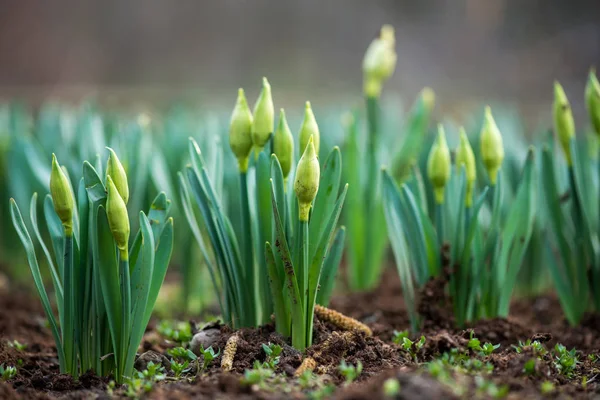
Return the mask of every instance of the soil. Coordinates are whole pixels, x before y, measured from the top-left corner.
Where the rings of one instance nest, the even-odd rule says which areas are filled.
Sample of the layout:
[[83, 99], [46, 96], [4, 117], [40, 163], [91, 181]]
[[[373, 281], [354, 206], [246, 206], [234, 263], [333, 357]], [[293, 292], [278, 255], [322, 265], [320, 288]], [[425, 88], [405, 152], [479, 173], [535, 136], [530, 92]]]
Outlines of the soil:
[[[140, 350], [164, 362], [166, 378], [153, 384], [149, 392], [140, 391], [135, 394], [150, 399], [210, 398], [229, 399], [331, 398], [342, 399], [386, 399], [384, 389], [397, 382], [401, 388], [394, 398], [492, 398], [502, 395], [512, 399], [535, 398], [600, 398], [600, 316], [588, 315], [578, 328], [570, 327], [563, 316], [557, 298], [551, 294], [531, 299], [521, 299], [513, 303], [510, 317], [481, 321], [463, 329], [456, 329], [443, 288], [443, 282], [432, 281], [421, 291], [419, 310], [423, 316], [422, 329], [418, 334], [409, 336], [415, 341], [424, 335], [425, 344], [412, 354], [393, 342], [394, 332], [409, 329], [409, 323], [402, 298], [400, 283], [394, 269], [386, 270], [379, 289], [370, 292], [335, 296], [329, 307], [367, 324], [374, 332], [369, 338], [363, 333], [343, 332], [331, 324], [315, 319], [314, 345], [305, 352], [316, 361], [316, 378], [311, 380], [293, 377], [304, 358], [268, 325], [255, 329], [244, 329], [234, 332], [227, 326], [219, 325], [220, 334], [214, 347], [222, 350], [205, 371], [198, 371], [194, 363], [183, 379], [176, 379], [170, 370], [167, 349], [178, 346], [164, 337], [156, 330], [156, 320], [150, 324]], [[91, 370], [77, 380], [59, 373], [56, 351], [38, 299], [24, 288], [0, 288], [0, 364], [17, 366], [17, 376], [5, 382], [0, 379], [0, 399], [48, 399], [57, 398], [74, 399], [126, 397], [126, 387], [111, 387], [109, 378], [97, 378]], [[274, 374], [261, 382], [250, 382], [243, 377], [256, 361], [264, 362], [266, 357], [262, 347], [266, 342], [281, 345], [282, 352]], [[579, 361], [570, 375], [559, 372], [553, 347], [559, 343], [575, 351]], [[220, 369], [222, 351], [232, 334], [238, 335], [238, 344], [231, 373]], [[338, 368], [342, 360], [349, 364], [362, 364], [362, 372], [354, 382], [348, 384]], [[470, 337], [501, 346], [488, 356], [469, 348]], [[533, 346], [522, 346], [519, 353], [514, 348], [529, 339], [540, 342], [547, 353], [537, 353]], [[441, 370], [433, 368], [445, 356], [463, 360]], [[20, 350], [11, 344], [15, 339], [27, 346]], [[527, 362], [531, 373], [524, 373]]]

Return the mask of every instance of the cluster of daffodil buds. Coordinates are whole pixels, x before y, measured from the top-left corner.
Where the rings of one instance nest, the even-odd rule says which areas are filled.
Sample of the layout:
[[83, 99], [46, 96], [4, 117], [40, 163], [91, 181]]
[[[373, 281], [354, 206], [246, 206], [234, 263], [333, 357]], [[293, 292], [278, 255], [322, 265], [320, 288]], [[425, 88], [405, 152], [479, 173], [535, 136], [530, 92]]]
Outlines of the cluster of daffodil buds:
[[120, 252], [123, 261], [128, 260], [128, 244], [130, 233], [130, 227], [128, 214], [126, 205], [129, 198], [129, 191], [127, 177], [124, 169], [116, 154], [112, 149], [108, 148], [110, 154], [107, 166], [106, 187], [107, 185], [107, 197], [106, 210], [110, 229]]
[[459, 132], [460, 138], [460, 142], [455, 155], [455, 164], [458, 168], [465, 167], [466, 179], [466, 194], [465, 203], [466, 207], [470, 207], [472, 205], [474, 184], [476, 179], [476, 173], [475, 156], [465, 131], [461, 126]]
[[73, 224], [74, 202], [73, 194], [70, 185], [69, 181], [65, 173], [58, 163], [56, 156], [52, 153], [52, 166], [50, 180], [50, 191], [55, 211], [62, 223], [66, 236], [69, 237], [73, 234]]
[[481, 132], [480, 145], [481, 157], [492, 187], [496, 184], [498, 172], [505, 157], [502, 137], [500, 132], [492, 115], [491, 108], [486, 106], [484, 114], [484, 120]]
[[298, 199], [299, 211], [299, 221], [308, 222], [311, 204], [318, 192], [320, 176], [320, 168], [317, 156], [313, 137], [311, 136], [303, 154], [298, 163], [294, 185], [295, 192]]
[[571, 139], [575, 138], [575, 126], [571, 108], [568, 100], [563, 88], [558, 81], [555, 81], [554, 86], [554, 99], [553, 108], [554, 128], [564, 152], [568, 165], [572, 166], [572, 160], [570, 146]]
[[450, 153], [446, 140], [445, 133], [443, 126], [440, 124], [438, 127], [438, 134], [429, 154], [427, 166], [427, 171], [428, 177], [433, 187], [436, 203], [441, 205], [444, 201], [444, 197], [445, 187], [450, 177], [450, 170], [451, 166]]
[[383, 83], [392, 75], [395, 69], [397, 58], [395, 47], [395, 35], [394, 28], [390, 25], [384, 25], [381, 29], [379, 37], [373, 40], [367, 49], [363, 60], [364, 94], [368, 97], [379, 97], [381, 93]]
[[589, 74], [588, 80], [585, 91], [585, 102], [592, 126], [596, 135], [600, 138], [600, 84], [595, 74], [595, 71], [592, 69]]

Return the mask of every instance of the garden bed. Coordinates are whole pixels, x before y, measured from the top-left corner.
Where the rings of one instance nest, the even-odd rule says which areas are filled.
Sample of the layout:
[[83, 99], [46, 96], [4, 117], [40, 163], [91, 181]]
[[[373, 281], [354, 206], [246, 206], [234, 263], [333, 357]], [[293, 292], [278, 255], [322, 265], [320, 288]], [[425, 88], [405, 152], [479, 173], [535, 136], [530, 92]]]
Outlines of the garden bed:
[[[421, 294], [420, 312], [425, 316], [422, 331], [409, 337], [415, 342], [423, 335], [425, 339], [424, 346], [407, 351], [394, 332], [408, 329], [409, 323], [403, 304], [399, 281], [395, 271], [386, 271], [381, 288], [370, 293], [334, 296], [330, 307], [363, 322], [373, 328], [373, 337], [366, 337], [364, 333], [344, 332], [325, 322], [315, 321], [315, 344], [306, 351], [317, 363], [315, 378], [299, 379], [293, 376], [303, 357], [275, 333], [272, 326], [237, 331], [238, 345], [231, 372], [223, 372], [220, 367], [223, 350], [233, 332], [227, 326], [220, 326], [214, 347], [222, 350], [205, 371], [197, 372], [193, 363], [191, 371], [176, 380], [170, 369], [166, 351], [177, 345], [158, 332], [156, 322], [150, 324], [139, 352], [151, 352], [165, 366], [165, 378], [149, 386], [148, 398], [305, 398], [332, 397], [346, 399], [368, 399], [385, 398], [384, 391], [395, 392], [395, 382], [399, 383], [398, 398], [428, 398], [479, 397], [534, 398], [548, 396], [556, 398], [591, 398], [600, 394], [597, 377], [600, 372], [600, 317], [588, 315], [578, 328], [570, 328], [561, 312], [557, 299], [551, 295], [513, 302], [511, 317], [478, 322], [468, 329], [456, 329], [439, 283], [430, 282]], [[109, 394], [126, 396], [124, 388], [109, 387], [109, 381], [87, 373], [78, 381], [58, 373], [58, 364], [52, 336], [46, 327], [39, 300], [22, 289], [0, 289], [0, 364], [17, 366], [17, 376], [5, 382], [0, 382], [0, 398], [76, 398], [105, 397]], [[255, 360], [266, 361], [263, 343], [279, 344], [283, 350], [272, 377], [244, 378], [245, 370], [252, 370]], [[350, 384], [339, 369], [342, 360], [351, 365], [363, 364], [362, 373]], [[578, 362], [570, 368], [567, 354], [555, 348], [558, 343], [573, 350]], [[486, 343], [500, 346], [488, 355], [477, 348], [474, 338], [479, 339], [481, 347]]]

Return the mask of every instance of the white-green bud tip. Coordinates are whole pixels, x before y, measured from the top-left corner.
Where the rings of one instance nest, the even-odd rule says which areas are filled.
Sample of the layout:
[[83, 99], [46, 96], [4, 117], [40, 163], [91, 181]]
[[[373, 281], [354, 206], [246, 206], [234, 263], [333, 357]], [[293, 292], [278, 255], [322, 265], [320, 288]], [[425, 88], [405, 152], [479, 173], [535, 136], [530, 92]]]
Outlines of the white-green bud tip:
[[55, 154], [52, 154], [52, 165], [50, 179], [50, 191], [55, 211], [61, 221], [67, 236], [71, 236], [73, 231], [73, 224], [74, 202], [73, 196], [67, 176], [58, 163]]
[[488, 174], [491, 184], [495, 186], [497, 179], [497, 175], [505, 156], [502, 137], [500, 132], [492, 115], [491, 108], [486, 105], [480, 140], [480, 148], [482, 160]]
[[278, 126], [273, 139], [273, 150], [278, 159], [281, 166], [284, 178], [288, 177], [293, 162], [294, 152], [294, 143], [293, 136], [286, 120], [284, 109], [281, 109], [279, 119]]
[[106, 174], [111, 177], [120, 195], [125, 203], [127, 205], [129, 197], [129, 193], [128, 182], [126, 172], [124, 168], [117, 155], [111, 147], [105, 147], [110, 151], [109, 158], [107, 164]]
[[394, 73], [397, 59], [395, 48], [395, 35], [394, 28], [390, 25], [384, 25], [381, 29], [380, 36], [372, 41], [366, 52], [363, 60], [364, 94], [369, 97], [378, 97], [380, 96], [383, 83]]
[[464, 165], [465, 167], [467, 188], [466, 199], [465, 201], [468, 208], [472, 205], [473, 191], [474, 184], [476, 177], [476, 166], [474, 153], [467, 136], [465, 130], [461, 127], [459, 131], [460, 138], [460, 142], [456, 152], [455, 164], [459, 168]]
[[554, 102], [553, 107], [554, 127], [560, 143], [562, 147], [569, 167], [572, 163], [570, 147], [570, 142], [575, 136], [575, 126], [571, 108], [568, 100], [563, 88], [558, 81], [554, 81]]
[[587, 84], [586, 83], [585, 96], [586, 106], [589, 116], [591, 124], [595, 133], [597, 137], [600, 137], [600, 84], [595, 73], [593, 67], [590, 71]]
[[262, 89], [254, 107], [252, 127], [252, 141], [255, 147], [262, 149], [265, 145], [273, 132], [274, 124], [274, 109], [271, 91], [271, 87], [267, 79], [263, 77], [263, 84]]
[[450, 177], [450, 170], [451, 166], [450, 153], [446, 140], [445, 133], [443, 126], [440, 124], [438, 127], [438, 135], [430, 151], [428, 159], [427, 168], [428, 177], [434, 189], [437, 204], [443, 203], [444, 199], [444, 189]]
[[107, 175], [107, 191], [106, 210], [110, 229], [121, 254], [121, 257], [127, 260], [128, 256], [128, 244], [130, 232], [130, 228], [128, 214], [125, 202], [120, 195], [116, 186], [111, 176]]
[[318, 125], [314, 114], [311, 105], [310, 101], [306, 101], [305, 106], [305, 111], [303, 120], [301, 126], [299, 135], [300, 147], [300, 151], [304, 152], [307, 146], [309, 139], [312, 137], [317, 155], [319, 154], [320, 144], [320, 133]]

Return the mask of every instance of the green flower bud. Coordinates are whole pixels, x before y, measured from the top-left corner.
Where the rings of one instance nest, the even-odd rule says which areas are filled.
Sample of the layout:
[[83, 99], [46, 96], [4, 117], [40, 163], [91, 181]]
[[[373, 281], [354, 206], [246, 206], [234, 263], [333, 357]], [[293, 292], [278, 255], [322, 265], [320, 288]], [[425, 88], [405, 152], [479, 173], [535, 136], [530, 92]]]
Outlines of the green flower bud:
[[308, 142], [303, 154], [299, 161], [297, 166], [294, 187], [295, 192], [298, 199], [299, 207], [299, 221], [308, 221], [311, 204], [318, 192], [320, 176], [320, 168], [312, 136]]
[[248, 159], [253, 145], [252, 138], [252, 128], [253, 118], [245, 96], [244, 90], [241, 87], [238, 91], [237, 101], [231, 116], [229, 134], [229, 141], [231, 149], [238, 161], [238, 165], [241, 172], [245, 172], [248, 167]]
[[260, 94], [255, 104], [253, 114], [254, 118], [252, 124], [251, 134], [253, 144], [259, 152], [265, 145], [269, 139], [273, 131], [274, 123], [274, 109], [270, 85], [266, 78], [263, 78], [263, 86]]
[[287, 179], [293, 162], [294, 152], [294, 143], [292, 134], [286, 120], [284, 109], [281, 108], [278, 126], [273, 139], [273, 150], [279, 161], [281, 166], [284, 178]]
[[591, 122], [593, 128], [596, 135], [600, 138], [600, 84], [596, 76], [594, 68], [589, 72], [589, 76], [585, 91], [585, 97], [586, 105]]
[[110, 229], [114, 238], [123, 260], [128, 260], [128, 243], [130, 232], [129, 220], [126, 205], [119, 192], [111, 176], [107, 175], [107, 193], [106, 210]]
[[369, 97], [380, 97], [383, 82], [389, 78], [393, 73], [395, 69], [397, 58], [395, 50], [395, 37], [394, 28], [390, 25], [382, 25], [380, 36], [374, 40], [372, 42], [367, 49], [363, 61], [364, 90], [364, 94]]
[[475, 183], [476, 178], [476, 170], [475, 157], [464, 128], [461, 127], [459, 132], [460, 136], [460, 144], [456, 151], [455, 164], [459, 168], [463, 165], [465, 166], [466, 178], [466, 198], [465, 203], [468, 208], [472, 205], [474, 182]]
[[66, 236], [71, 236], [73, 231], [73, 223], [74, 201], [68, 178], [58, 163], [55, 154], [52, 154], [52, 166], [50, 178], [50, 191], [55, 211], [61, 221], [65, 231]]
[[495, 186], [497, 179], [497, 175], [505, 156], [502, 137], [493, 117], [489, 106], [486, 106], [485, 110], [484, 121], [481, 132], [480, 143], [480, 148], [482, 160], [488, 174], [491, 184]]
[[301, 126], [299, 135], [300, 145], [300, 151], [304, 153], [309, 140], [312, 136], [314, 142], [315, 150], [317, 155], [319, 154], [320, 144], [320, 133], [319, 128], [317, 123], [309, 101], [307, 101], [305, 105], [305, 113], [303, 121]]
[[110, 153], [109, 158], [107, 164], [107, 168], [106, 172], [107, 176], [111, 176], [114, 183], [121, 197], [127, 205], [129, 197], [129, 192], [127, 176], [124, 168], [116, 154], [113, 149], [107, 147]]
[[554, 127], [560, 143], [562, 147], [569, 166], [572, 166], [572, 161], [570, 147], [570, 141], [575, 137], [575, 126], [571, 108], [563, 88], [558, 81], [554, 81], [554, 102], [553, 107]]
[[427, 168], [428, 177], [433, 187], [436, 202], [441, 205], [444, 201], [444, 189], [450, 177], [450, 170], [451, 166], [450, 153], [447, 143], [443, 126], [440, 124], [438, 127], [438, 135], [429, 153]]

